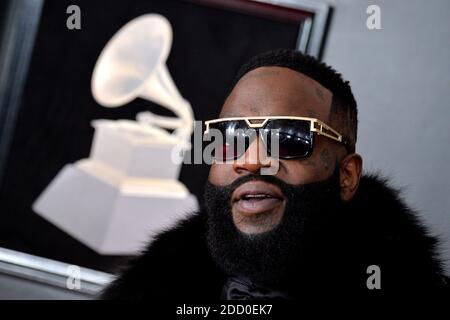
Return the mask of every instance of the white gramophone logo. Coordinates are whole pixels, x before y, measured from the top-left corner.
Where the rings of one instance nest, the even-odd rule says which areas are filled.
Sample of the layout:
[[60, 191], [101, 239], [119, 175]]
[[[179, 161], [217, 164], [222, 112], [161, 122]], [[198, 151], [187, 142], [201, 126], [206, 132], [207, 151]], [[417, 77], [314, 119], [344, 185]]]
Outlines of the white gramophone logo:
[[172, 45], [172, 32], [170, 24], [162, 15], [146, 14], [130, 21], [112, 37], [100, 55], [94, 70], [92, 80], [92, 93], [97, 102], [106, 107], [119, 107], [139, 97], [155, 102], [171, 110], [178, 117], [165, 117], [156, 115], [148, 111], [137, 114], [137, 121], [125, 120], [93, 120], [95, 131], [90, 157], [65, 166], [35, 202], [32, 208], [40, 215], [96, 251], [103, 254], [130, 254], [138, 252], [152, 234], [171, 225], [184, 215], [197, 209], [197, 200], [178, 179], [183, 152], [189, 149], [194, 120], [190, 104], [181, 96], [173, 82], [165, 64]]

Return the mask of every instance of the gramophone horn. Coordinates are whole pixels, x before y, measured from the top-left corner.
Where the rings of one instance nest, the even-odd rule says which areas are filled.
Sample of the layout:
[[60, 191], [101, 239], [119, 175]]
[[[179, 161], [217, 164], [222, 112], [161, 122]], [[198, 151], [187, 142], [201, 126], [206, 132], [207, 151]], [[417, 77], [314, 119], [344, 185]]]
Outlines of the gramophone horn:
[[103, 50], [96, 64], [93, 74], [91, 84], [93, 95], [98, 103], [107, 107], [118, 107], [128, 103], [138, 97], [146, 99], [166, 107], [182, 119], [166, 118], [166, 124], [170, 127], [179, 127], [179, 120], [183, 121], [184, 125], [177, 129], [173, 133], [189, 137], [193, 128], [193, 114], [189, 103], [183, 99], [176, 87], [166, 67], [166, 61], [172, 45], [172, 29], [167, 19], [157, 14], [146, 14], [131, 21], [124, 26], [112, 37]]

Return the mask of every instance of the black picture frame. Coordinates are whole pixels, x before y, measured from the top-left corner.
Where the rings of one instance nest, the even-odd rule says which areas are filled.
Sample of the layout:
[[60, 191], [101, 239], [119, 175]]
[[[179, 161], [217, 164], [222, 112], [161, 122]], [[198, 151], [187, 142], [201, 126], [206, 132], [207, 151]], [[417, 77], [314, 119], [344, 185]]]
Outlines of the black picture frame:
[[[3, 3], [3, 13], [1, 30], [0, 63], [0, 189], [3, 182], [4, 174], [7, 169], [7, 161], [10, 156], [11, 143], [17, 129], [17, 117], [22, 107], [22, 98], [29, 73], [29, 69], [44, 4], [44, 0], [9, 0]], [[322, 53], [332, 10], [329, 5], [306, 0], [181, 0], [188, 3], [237, 13], [295, 25], [299, 29], [295, 49], [320, 58]]]

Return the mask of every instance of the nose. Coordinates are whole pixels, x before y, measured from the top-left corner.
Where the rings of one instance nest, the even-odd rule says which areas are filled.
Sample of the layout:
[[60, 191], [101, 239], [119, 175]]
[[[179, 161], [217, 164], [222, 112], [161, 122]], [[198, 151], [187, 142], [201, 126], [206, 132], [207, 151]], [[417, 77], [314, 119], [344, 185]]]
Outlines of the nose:
[[259, 136], [250, 145], [242, 157], [234, 161], [233, 166], [233, 170], [238, 174], [243, 174], [247, 173], [260, 174], [261, 168], [267, 168], [271, 166], [271, 159], [268, 155], [264, 145]]

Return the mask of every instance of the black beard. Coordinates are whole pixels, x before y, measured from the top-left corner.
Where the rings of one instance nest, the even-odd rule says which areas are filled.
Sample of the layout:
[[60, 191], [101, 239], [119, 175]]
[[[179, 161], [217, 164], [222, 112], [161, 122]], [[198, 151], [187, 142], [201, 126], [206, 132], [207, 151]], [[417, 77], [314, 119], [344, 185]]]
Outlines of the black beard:
[[[214, 260], [227, 274], [246, 278], [255, 283], [283, 290], [289, 291], [289, 284], [293, 283], [292, 275], [310, 274], [305, 270], [315, 269], [319, 252], [324, 242], [323, 233], [332, 228], [333, 221], [341, 205], [339, 181], [339, 168], [337, 163], [334, 172], [328, 180], [300, 185], [294, 185], [288, 184], [273, 176], [249, 174], [238, 179], [229, 185], [225, 186], [215, 186], [208, 181], [205, 186], [203, 207], [207, 214], [207, 244]], [[278, 185], [285, 196], [287, 200], [284, 214], [279, 224], [273, 229], [264, 233], [248, 235], [238, 230], [234, 224], [231, 211], [231, 194], [236, 188], [251, 180], [259, 180]]]

